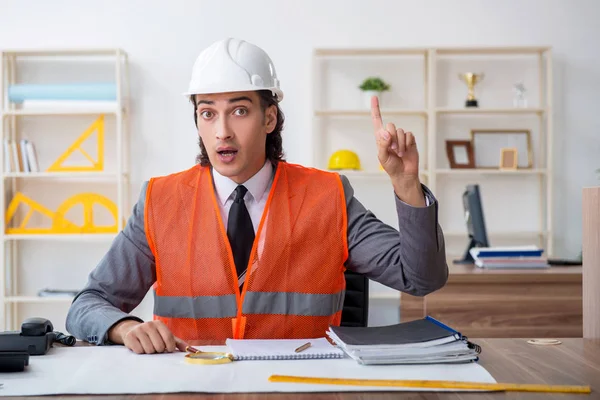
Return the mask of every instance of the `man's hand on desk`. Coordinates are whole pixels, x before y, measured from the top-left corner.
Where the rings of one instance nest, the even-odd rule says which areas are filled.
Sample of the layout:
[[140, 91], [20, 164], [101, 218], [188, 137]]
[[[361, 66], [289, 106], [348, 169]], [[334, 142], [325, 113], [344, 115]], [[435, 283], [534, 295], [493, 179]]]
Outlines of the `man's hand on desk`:
[[181, 351], [186, 351], [187, 343], [173, 335], [173, 334], [163, 322], [159, 321], [151, 321], [143, 323], [133, 320], [125, 320], [118, 323], [109, 330], [109, 340], [114, 343], [118, 344], [122, 344], [137, 354], [148, 354], [168, 352], [172, 352], [178, 349]]

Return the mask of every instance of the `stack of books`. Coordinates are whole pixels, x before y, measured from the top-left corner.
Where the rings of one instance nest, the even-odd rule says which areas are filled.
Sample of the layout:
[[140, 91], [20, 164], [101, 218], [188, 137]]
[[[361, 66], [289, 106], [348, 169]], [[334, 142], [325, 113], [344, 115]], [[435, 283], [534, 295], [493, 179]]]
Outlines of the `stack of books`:
[[331, 326], [326, 333], [331, 340], [349, 356], [361, 364], [369, 365], [384, 364], [411, 364], [464, 363], [478, 361], [481, 347], [469, 341], [467, 337], [432, 317], [428, 316], [423, 319], [387, 326], [375, 327], [351, 327]]
[[522, 269], [533, 268], [550, 268], [547, 260], [543, 254], [543, 250], [535, 246], [518, 246], [516, 247], [494, 247], [472, 248], [470, 252], [476, 266], [482, 268], [518, 268]]
[[22, 139], [18, 141], [9, 141], [8, 139], [4, 139], [3, 152], [4, 150], [4, 172], [39, 172], [40, 170], [38, 163], [36, 150], [34, 144], [30, 141], [26, 139]]

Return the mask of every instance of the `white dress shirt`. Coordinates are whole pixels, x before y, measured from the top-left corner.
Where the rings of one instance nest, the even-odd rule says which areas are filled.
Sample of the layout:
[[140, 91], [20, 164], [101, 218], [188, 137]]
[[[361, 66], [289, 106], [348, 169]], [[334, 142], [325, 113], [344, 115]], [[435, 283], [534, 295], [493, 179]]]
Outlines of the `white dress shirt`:
[[[268, 197], [272, 182], [273, 164], [267, 160], [262, 168], [246, 182], [242, 183], [248, 190], [244, 198], [245, 204], [253, 224], [255, 235], [257, 231]], [[220, 174], [213, 167], [214, 182], [222, 219], [225, 229], [227, 229], [228, 219], [229, 212], [235, 198], [235, 189], [239, 185], [232, 180]]]
[[[244, 201], [252, 222], [255, 234], [256, 235], [269, 194], [272, 183], [273, 165], [268, 159], [260, 170], [246, 182], [242, 183], [248, 190], [244, 197]], [[238, 184], [232, 180], [220, 174], [213, 168], [213, 178], [222, 220], [226, 231], [227, 230], [228, 218], [229, 212], [235, 198], [235, 190]], [[265, 235], [263, 234], [258, 237], [257, 257], [260, 259], [264, 249]], [[240, 285], [244, 283], [246, 275], [246, 270], [237, 278]], [[254, 264], [252, 271], [256, 271], [258, 264]], [[266, 228], [266, 220], [263, 229], [263, 233]]]

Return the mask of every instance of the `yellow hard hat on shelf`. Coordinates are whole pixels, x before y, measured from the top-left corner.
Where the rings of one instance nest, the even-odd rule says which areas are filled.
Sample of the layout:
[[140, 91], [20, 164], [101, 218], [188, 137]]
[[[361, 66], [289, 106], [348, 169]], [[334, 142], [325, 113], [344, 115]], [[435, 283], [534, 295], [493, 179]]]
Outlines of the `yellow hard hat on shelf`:
[[358, 156], [355, 152], [348, 150], [338, 150], [333, 153], [330, 158], [329, 161], [328, 169], [333, 170], [361, 170], [360, 160]]

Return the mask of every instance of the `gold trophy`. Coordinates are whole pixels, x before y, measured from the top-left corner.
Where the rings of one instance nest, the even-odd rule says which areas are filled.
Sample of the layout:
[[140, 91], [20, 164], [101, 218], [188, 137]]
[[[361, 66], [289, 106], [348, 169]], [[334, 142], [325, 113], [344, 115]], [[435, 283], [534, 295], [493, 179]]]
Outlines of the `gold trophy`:
[[475, 100], [474, 93], [474, 86], [478, 83], [484, 78], [484, 74], [480, 74], [469, 72], [465, 73], [461, 73], [458, 75], [461, 80], [467, 84], [468, 90], [468, 95], [465, 104], [466, 107], [478, 107], [478, 102], [476, 98]]

